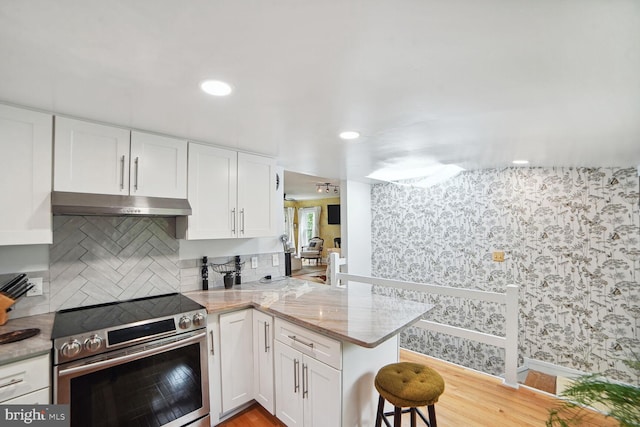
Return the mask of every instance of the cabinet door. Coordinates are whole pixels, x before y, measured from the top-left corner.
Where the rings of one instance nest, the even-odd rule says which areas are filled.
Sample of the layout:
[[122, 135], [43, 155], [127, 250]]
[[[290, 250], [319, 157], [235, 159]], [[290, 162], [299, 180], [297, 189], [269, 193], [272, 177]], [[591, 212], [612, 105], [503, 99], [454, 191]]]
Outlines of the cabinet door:
[[130, 130], [60, 117], [56, 117], [55, 124], [54, 163], [54, 190], [60, 191], [123, 195], [129, 195], [129, 162]]
[[168, 137], [140, 132], [131, 131], [131, 176], [129, 188], [130, 194], [150, 197], [187, 198], [187, 141]]
[[341, 408], [341, 372], [331, 367], [308, 356], [304, 356], [302, 364], [302, 391], [304, 411], [304, 427], [340, 426], [342, 413]]
[[254, 309], [253, 317], [254, 357], [254, 396], [257, 402], [261, 404], [266, 410], [273, 414], [275, 410], [274, 403], [274, 379], [273, 356], [273, 318], [268, 315]]
[[186, 218], [178, 218], [178, 236], [190, 240], [205, 239], [234, 238], [237, 234], [237, 219], [236, 212], [237, 192], [236, 188], [237, 178], [237, 152], [189, 142], [188, 165], [188, 199], [192, 209], [192, 214]]
[[209, 315], [207, 328], [208, 336], [207, 340], [209, 353], [208, 360], [209, 385], [210, 407], [210, 417], [211, 425], [216, 425], [219, 421], [219, 416], [222, 411], [221, 406], [221, 381], [220, 352], [219, 319], [219, 315]]
[[288, 346], [283, 344], [275, 340], [274, 347], [275, 371], [276, 417], [289, 427], [296, 426], [302, 426], [304, 421], [303, 416], [303, 408], [301, 380], [301, 370], [302, 354]]
[[270, 158], [242, 153], [238, 153], [238, 205], [239, 237], [266, 237], [275, 235], [275, 213], [274, 209], [275, 181], [275, 161]]
[[221, 363], [222, 405], [222, 413], [227, 412], [253, 399], [253, 348], [252, 325], [252, 309], [234, 312], [220, 315]]
[[52, 115], [0, 105], [0, 149], [3, 154], [0, 158], [0, 196], [3, 206], [0, 210], [0, 245], [48, 244], [52, 243], [51, 206], [50, 202], [52, 155]]

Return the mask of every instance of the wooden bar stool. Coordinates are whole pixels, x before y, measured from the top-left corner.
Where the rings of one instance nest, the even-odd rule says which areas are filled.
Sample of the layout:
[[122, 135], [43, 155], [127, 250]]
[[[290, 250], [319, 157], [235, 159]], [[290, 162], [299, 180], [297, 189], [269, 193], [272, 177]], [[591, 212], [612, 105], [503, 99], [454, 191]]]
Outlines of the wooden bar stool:
[[[437, 427], [434, 405], [444, 390], [444, 379], [434, 370], [421, 364], [406, 362], [401, 362], [387, 365], [380, 369], [375, 378], [375, 386], [380, 395], [378, 406], [375, 427], [381, 427], [382, 420], [387, 427], [392, 427], [386, 417], [392, 415], [394, 416], [394, 427], [401, 427], [401, 414], [410, 412], [411, 422], [411, 427], [416, 427], [416, 413], [428, 427]], [[396, 408], [391, 412], [384, 412], [385, 399]], [[428, 422], [418, 407], [427, 405], [429, 417]], [[409, 408], [404, 410], [401, 408]]]

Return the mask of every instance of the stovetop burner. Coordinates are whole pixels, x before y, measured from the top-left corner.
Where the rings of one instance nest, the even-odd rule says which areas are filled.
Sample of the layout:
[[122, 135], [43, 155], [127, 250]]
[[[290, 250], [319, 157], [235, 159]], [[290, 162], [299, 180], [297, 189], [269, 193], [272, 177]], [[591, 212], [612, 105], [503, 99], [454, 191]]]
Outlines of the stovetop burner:
[[177, 293], [127, 300], [61, 310], [56, 313], [52, 333], [52, 339], [60, 338], [133, 323], [141, 321], [169, 316], [200, 309], [204, 307], [185, 296]]
[[55, 316], [52, 332], [54, 351], [54, 364], [76, 360], [159, 338], [177, 335], [206, 327], [206, 308], [180, 293], [146, 297], [125, 301], [86, 306], [58, 311]]

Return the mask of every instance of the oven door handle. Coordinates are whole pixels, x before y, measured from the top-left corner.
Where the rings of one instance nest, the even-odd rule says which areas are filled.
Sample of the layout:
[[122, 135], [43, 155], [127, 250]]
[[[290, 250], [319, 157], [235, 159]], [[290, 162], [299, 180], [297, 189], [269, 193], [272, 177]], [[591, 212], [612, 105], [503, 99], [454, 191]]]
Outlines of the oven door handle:
[[132, 353], [126, 353], [121, 356], [116, 356], [110, 359], [93, 362], [60, 370], [58, 372], [58, 376], [66, 376], [89, 371], [94, 371], [118, 365], [145, 357], [149, 355], [157, 354], [177, 348], [206, 339], [206, 331], [193, 335], [193, 336], [156, 347], [145, 349]]

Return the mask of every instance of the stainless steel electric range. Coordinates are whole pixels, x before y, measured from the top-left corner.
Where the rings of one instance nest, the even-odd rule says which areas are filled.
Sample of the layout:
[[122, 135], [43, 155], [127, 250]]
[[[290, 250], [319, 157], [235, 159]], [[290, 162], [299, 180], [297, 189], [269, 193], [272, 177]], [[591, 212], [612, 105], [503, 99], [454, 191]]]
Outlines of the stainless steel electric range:
[[206, 308], [178, 293], [63, 310], [56, 313], [52, 334], [54, 350], [54, 404], [70, 404], [71, 426], [209, 426], [209, 404], [206, 329]]

